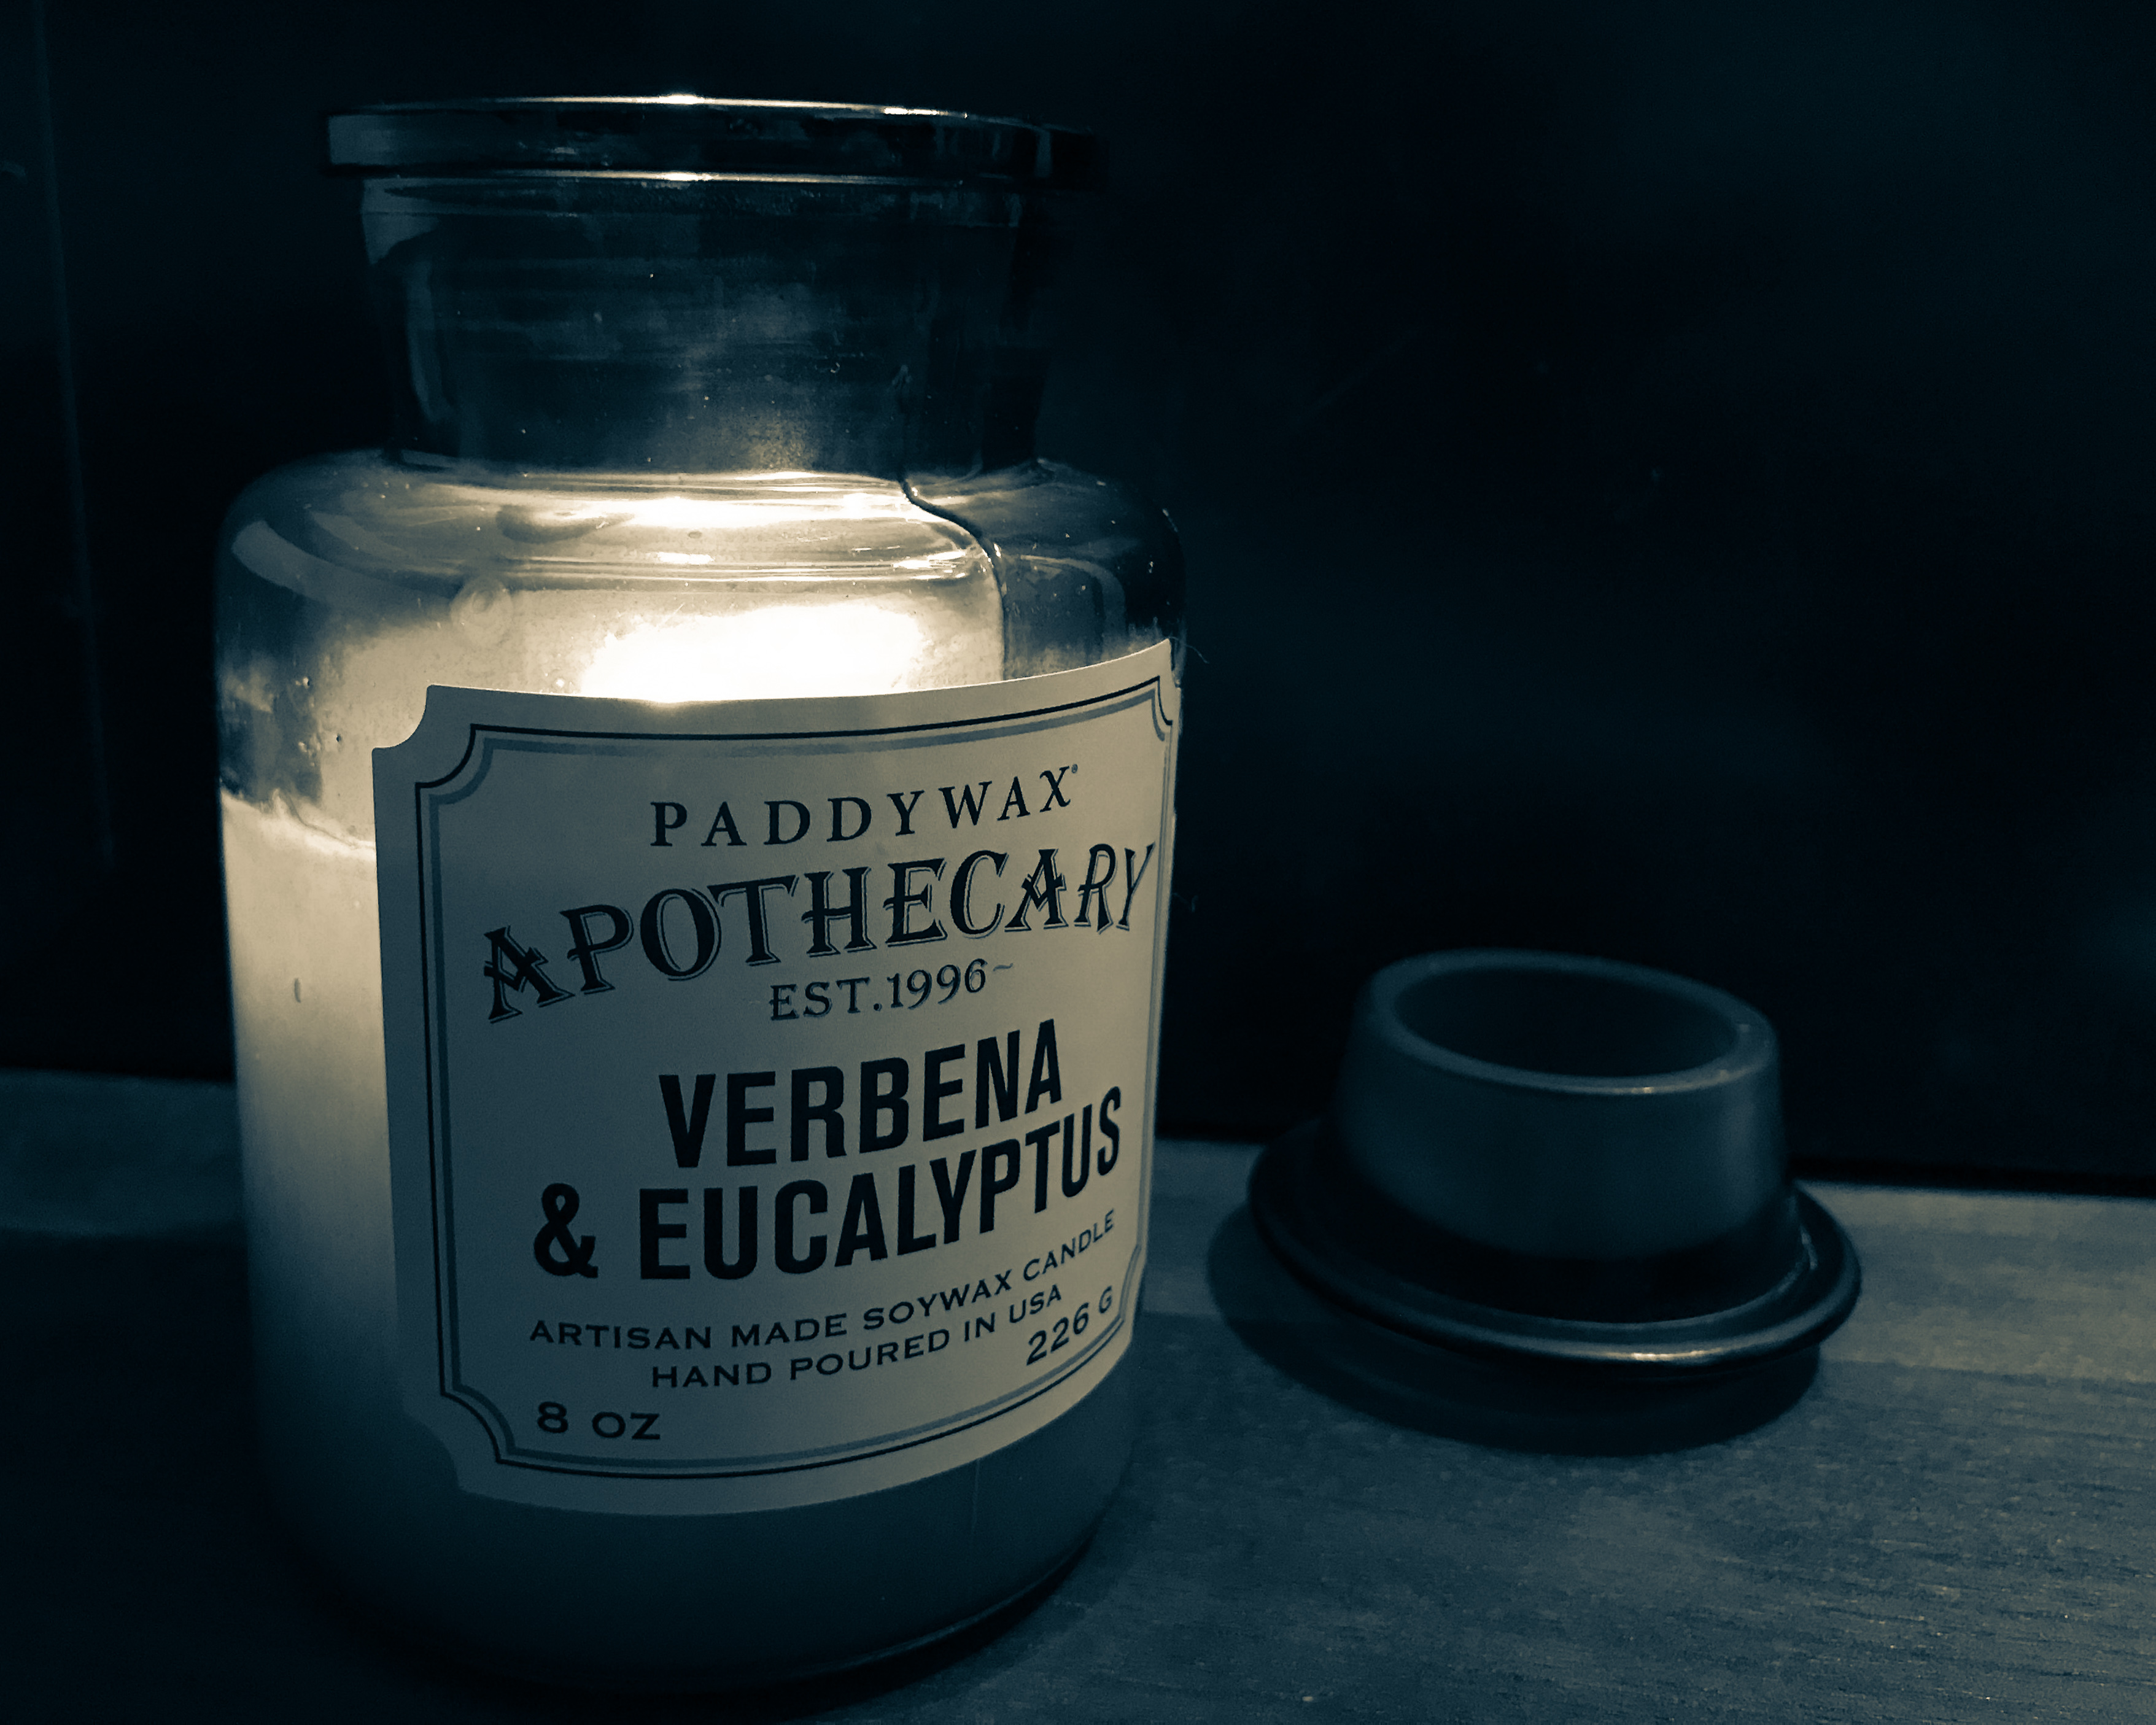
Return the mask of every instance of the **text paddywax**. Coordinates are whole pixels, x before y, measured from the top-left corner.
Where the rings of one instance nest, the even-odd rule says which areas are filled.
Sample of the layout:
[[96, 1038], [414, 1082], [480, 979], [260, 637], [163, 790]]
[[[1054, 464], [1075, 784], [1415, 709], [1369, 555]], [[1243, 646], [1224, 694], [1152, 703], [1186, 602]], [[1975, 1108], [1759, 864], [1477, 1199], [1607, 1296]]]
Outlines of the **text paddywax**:
[[[888, 826], [893, 837], [914, 836], [916, 815], [933, 824], [935, 803], [922, 809], [925, 788], [883, 793], [895, 815], [880, 815], [878, 803], [858, 794], [819, 798], [829, 810], [828, 829], [808, 803], [794, 798], [763, 798], [765, 816], [759, 842], [767, 846], [791, 845], [814, 838], [825, 843], [851, 843]], [[1075, 764], [1045, 768], [1034, 774], [1013, 776], [999, 795], [993, 780], [937, 788], [950, 830], [979, 827], [992, 808], [991, 824], [1071, 807], [1066, 782], [1079, 771]], [[683, 801], [654, 800], [652, 847], [672, 847], [675, 834], [700, 848], [744, 847], [750, 845], [729, 801], [721, 800], [700, 841], [687, 837], [690, 808]]]

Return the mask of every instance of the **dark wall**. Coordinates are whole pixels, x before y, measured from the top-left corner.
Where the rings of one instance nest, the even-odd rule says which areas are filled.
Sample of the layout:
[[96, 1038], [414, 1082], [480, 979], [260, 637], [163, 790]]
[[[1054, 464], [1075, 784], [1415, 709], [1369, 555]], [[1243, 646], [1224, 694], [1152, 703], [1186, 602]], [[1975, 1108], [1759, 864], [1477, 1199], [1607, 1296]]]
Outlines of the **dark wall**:
[[[1356, 981], [1393, 957], [1470, 942], [1583, 950], [1675, 968], [1746, 995], [1783, 1029], [1795, 1147], [1814, 1158], [2156, 1177], [2156, 595], [2155, 592], [2156, 23], [2135, 6], [1471, 4], [1367, 8], [1255, 5], [716, 4], [55, 5], [48, 20], [52, 130], [40, 127], [31, 8], [7, 0], [0, 25], [0, 390], [4, 390], [11, 784], [0, 819], [18, 984], [0, 1004], [0, 1061], [211, 1075], [227, 1069], [210, 782], [207, 583], [216, 520], [248, 477], [302, 453], [374, 441], [386, 426], [349, 187], [317, 177], [321, 112], [338, 104], [468, 94], [680, 90], [967, 106], [1091, 125], [1111, 140], [1119, 182], [1043, 430], [1046, 451], [1148, 485], [1186, 531], [1194, 648], [1162, 1112], [1173, 1130], [1261, 1136], [1322, 1106]], [[45, 194], [51, 146], [87, 537], [72, 534], [67, 380]]]

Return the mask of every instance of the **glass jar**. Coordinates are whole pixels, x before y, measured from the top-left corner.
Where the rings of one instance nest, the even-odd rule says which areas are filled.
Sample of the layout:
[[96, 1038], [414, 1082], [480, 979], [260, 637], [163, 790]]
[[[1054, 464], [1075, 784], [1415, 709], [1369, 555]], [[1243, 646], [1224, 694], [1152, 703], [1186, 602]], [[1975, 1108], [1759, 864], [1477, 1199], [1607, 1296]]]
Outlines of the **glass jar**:
[[977, 1620], [1060, 1574], [1101, 1516], [1128, 1455], [1133, 1415], [1124, 1359], [1142, 1268], [1175, 732], [1180, 562], [1167, 519], [1125, 489], [1032, 456], [1058, 198], [1092, 175], [1083, 135], [948, 113], [666, 97], [414, 105], [332, 116], [332, 166], [362, 177], [367, 259], [397, 392], [390, 446], [298, 462], [249, 487], [223, 533], [218, 624], [224, 850], [260, 1419], [268, 1471], [287, 1518], [365, 1610], [466, 1658], [525, 1676], [628, 1688], [723, 1688], [875, 1659]]

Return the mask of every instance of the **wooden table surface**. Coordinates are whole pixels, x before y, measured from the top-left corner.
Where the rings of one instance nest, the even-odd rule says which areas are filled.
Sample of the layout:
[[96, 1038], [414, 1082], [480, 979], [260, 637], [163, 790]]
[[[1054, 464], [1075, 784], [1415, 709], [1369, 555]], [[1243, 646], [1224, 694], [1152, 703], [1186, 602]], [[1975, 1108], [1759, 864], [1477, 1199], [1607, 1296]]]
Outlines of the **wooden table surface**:
[[1147, 1412], [1136, 1461], [1096, 1541], [1056, 1591], [1007, 1630], [880, 1674], [748, 1701], [620, 1699], [554, 1692], [468, 1674], [386, 1640], [347, 1616], [289, 1549], [257, 1486], [250, 1442], [244, 1266], [234, 1225], [229, 1093], [213, 1086], [0, 1073], [0, 1235], [8, 1389], [0, 1424], [0, 1645], [9, 1720], [619, 1721], [806, 1717], [850, 1721], [1787, 1721], [2156, 1720], [2156, 1208], [2146, 1201], [1813, 1187], [1857, 1240], [1866, 1288], [1799, 1400], [1756, 1430], [1662, 1454], [1534, 1453], [1461, 1440], [1428, 1408], [1324, 1381], [1328, 1320], [1269, 1269], [1240, 1209], [1250, 1149], [1174, 1142], [1159, 1157], [1152, 1265], [1136, 1359]]

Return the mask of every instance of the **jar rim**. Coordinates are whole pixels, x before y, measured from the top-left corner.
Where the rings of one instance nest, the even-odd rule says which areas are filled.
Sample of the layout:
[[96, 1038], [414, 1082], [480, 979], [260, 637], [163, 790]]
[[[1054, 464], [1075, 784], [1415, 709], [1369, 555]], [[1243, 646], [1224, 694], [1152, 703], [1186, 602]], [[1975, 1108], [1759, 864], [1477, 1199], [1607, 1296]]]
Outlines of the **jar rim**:
[[328, 167], [332, 173], [366, 177], [426, 177], [597, 172], [964, 185], [1037, 191], [1090, 189], [1098, 184], [1103, 158], [1099, 140], [1082, 130], [945, 110], [823, 102], [719, 98], [680, 93], [644, 96], [494, 97], [370, 105], [328, 114]]

